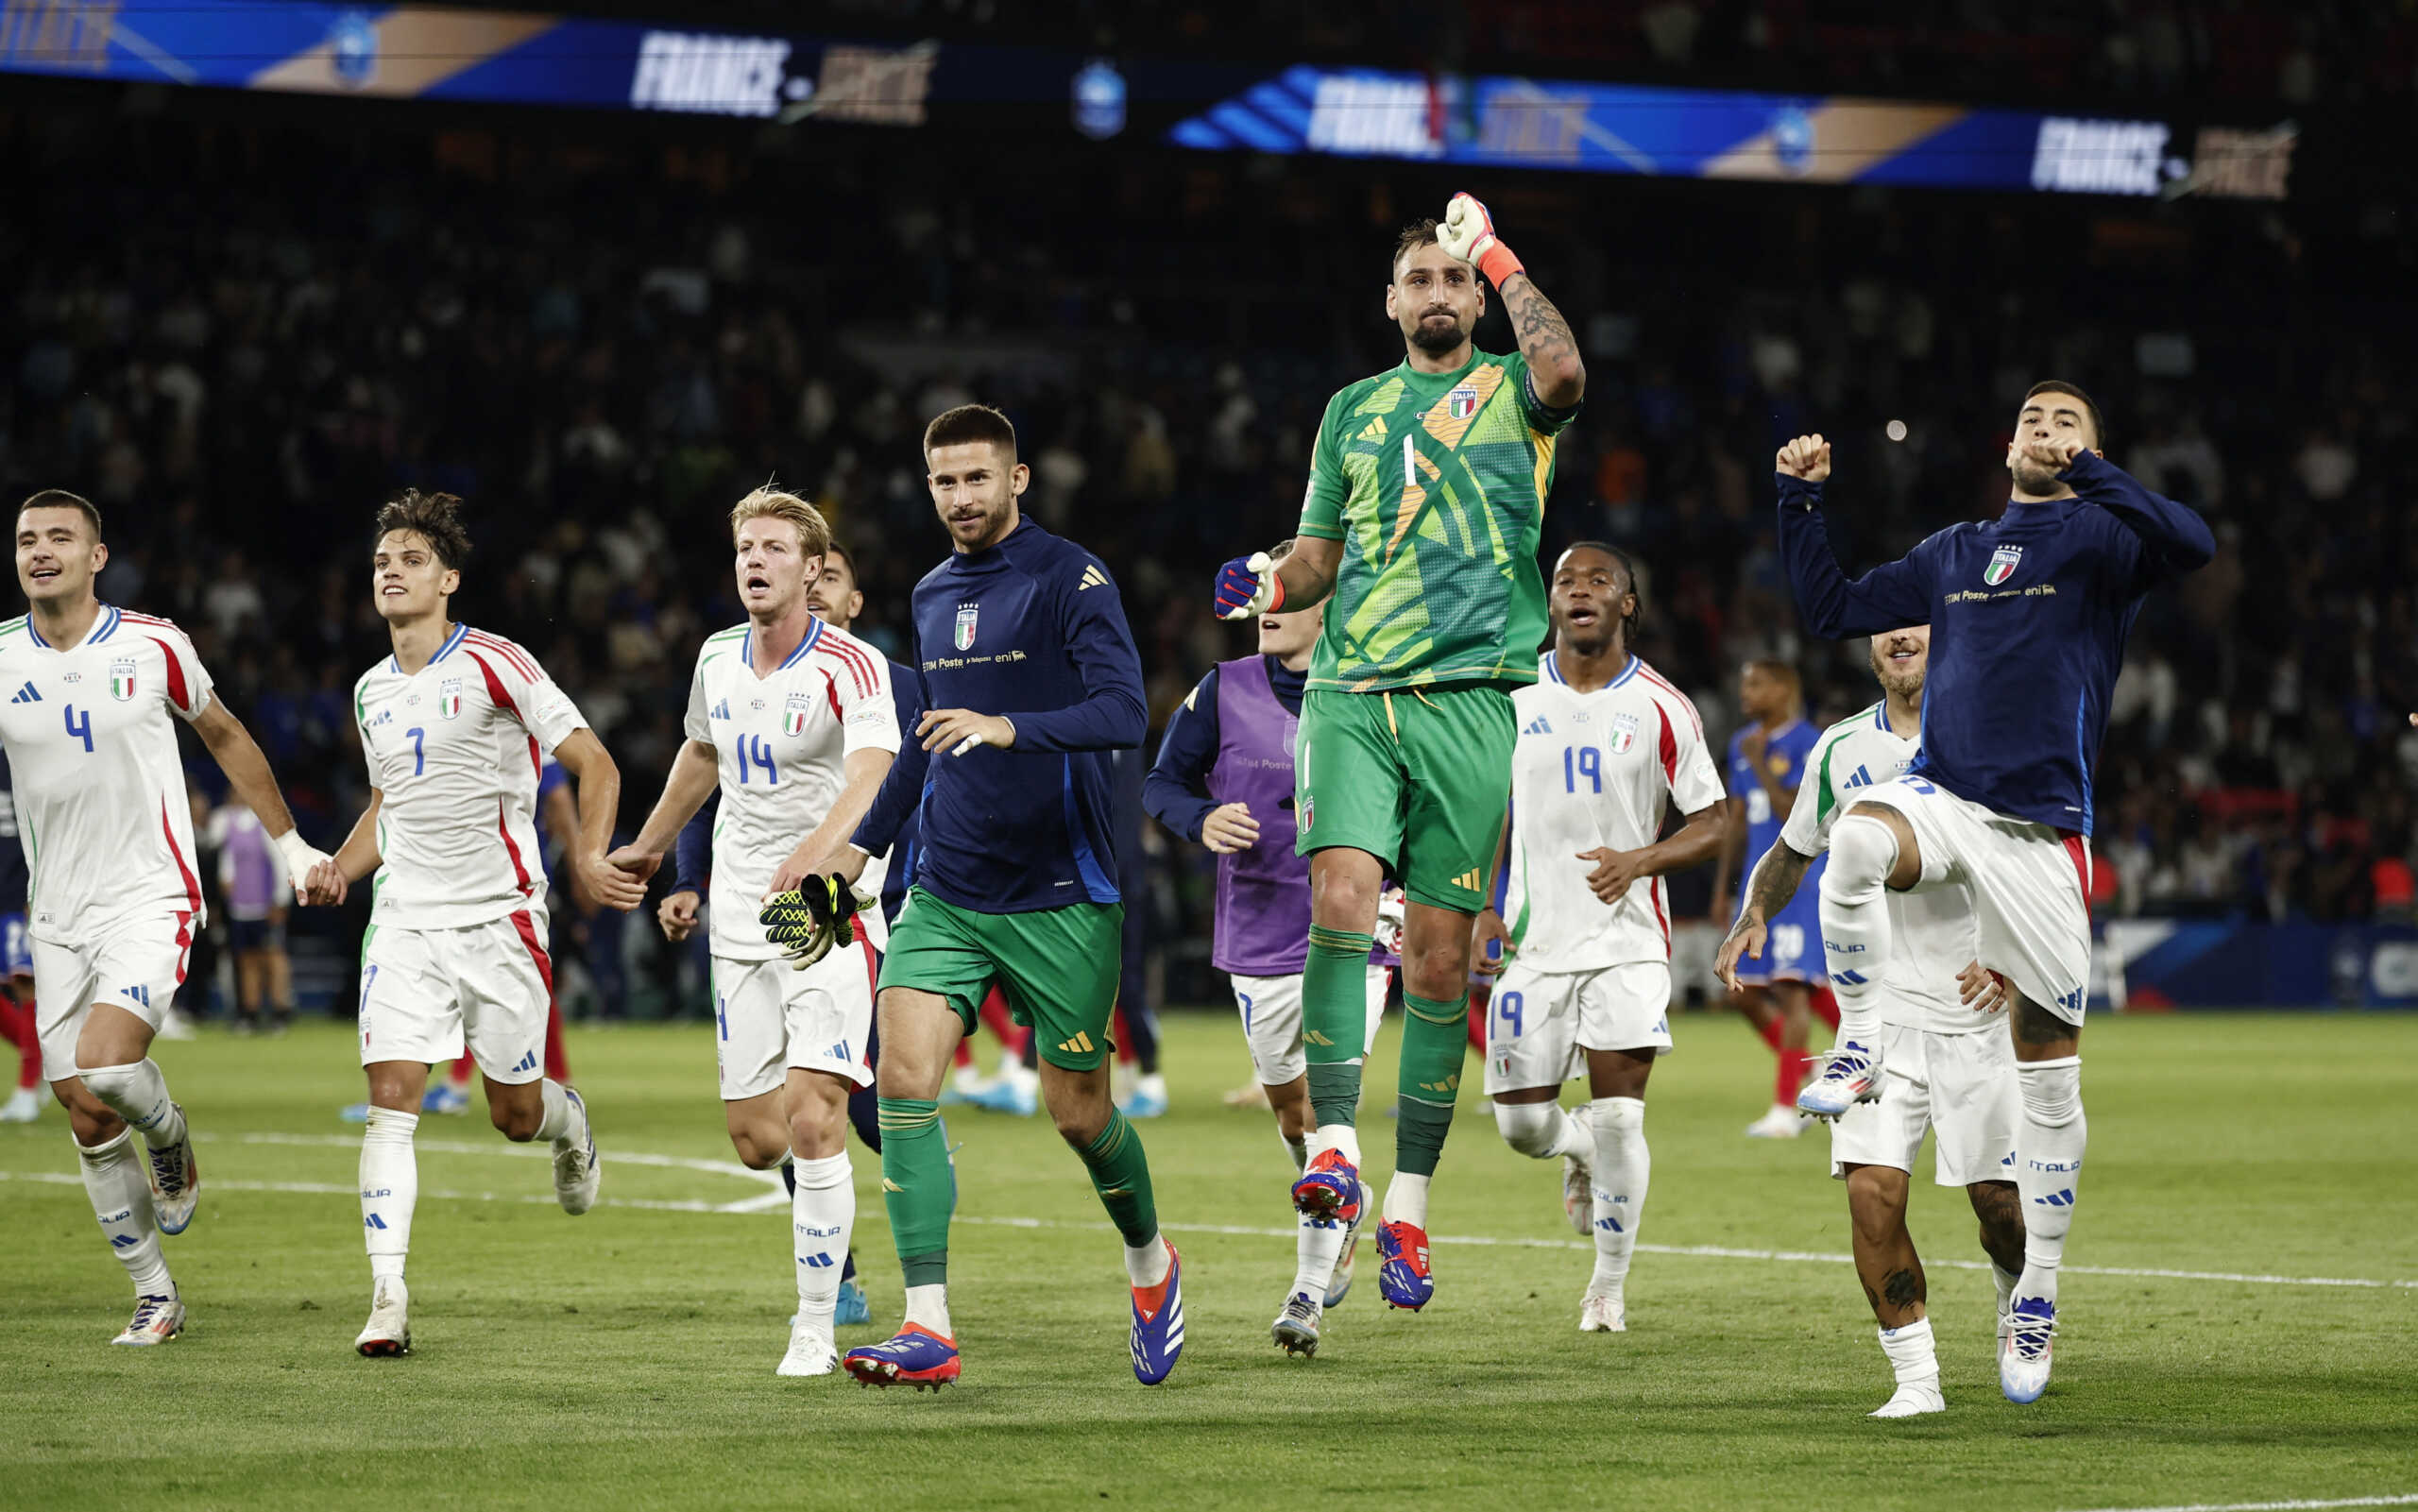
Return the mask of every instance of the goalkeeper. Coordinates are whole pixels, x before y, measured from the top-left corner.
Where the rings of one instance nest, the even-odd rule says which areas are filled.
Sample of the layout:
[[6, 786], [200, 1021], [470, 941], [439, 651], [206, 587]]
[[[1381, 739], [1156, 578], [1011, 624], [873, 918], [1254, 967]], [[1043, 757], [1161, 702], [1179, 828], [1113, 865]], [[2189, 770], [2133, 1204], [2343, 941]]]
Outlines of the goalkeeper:
[[[877, 907], [849, 921], [828, 873], [855, 875], [865, 860], [849, 847], [850, 835], [877, 794], [902, 739], [882, 654], [809, 613], [809, 594], [832, 546], [826, 522], [810, 503], [770, 488], [751, 492], [731, 513], [737, 586], [747, 620], [706, 638], [695, 661], [682, 745], [657, 804], [635, 841], [607, 859], [639, 876], [650, 875], [682, 827], [719, 783], [721, 799], [713, 843], [717, 902], [709, 917], [717, 1065], [728, 1132], [741, 1160], [755, 1169], [781, 1168], [792, 1184], [792, 1265], [799, 1306], [778, 1374], [828, 1375], [838, 1365], [832, 1331], [856, 1204], [845, 1138], [848, 1092], [874, 1080], [867, 1062], [875, 953], [884, 939]], [[794, 971], [758, 920], [758, 899], [791, 892], [802, 880], [823, 899], [822, 958]], [[877, 870], [861, 880], [877, 893], [882, 879]]]
[[[1398, 876], [1409, 898], [1403, 959], [1405, 1002], [1395, 1166], [1378, 1230], [1381, 1290], [1391, 1305], [1417, 1311], [1434, 1295], [1426, 1241], [1427, 1188], [1449, 1130], [1462, 1065], [1473, 921], [1490, 894], [1515, 734], [1509, 688], [1534, 681], [1548, 618], [1537, 551], [1557, 439], [1582, 398], [1584, 368], [1569, 326], [1497, 235], [1481, 202], [1458, 194], [1444, 218], [1406, 227], [1396, 246], [1384, 308], [1405, 339], [1405, 362], [1336, 393], [1319, 428], [1295, 550], [1278, 566], [1262, 553], [1225, 564], [1215, 590], [1219, 615], [1235, 620], [1333, 599], [1306, 681], [1296, 756], [1298, 849], [1311, 857], [1312, 915], [1302, 1007], [1313, 1121], [1309, 1165], [1292, 1190], [1303, 1215], [1352, 1221], [1365, 1199], [1355, 1126], [1366, 1008], [1364, 977], [1384, 876]], [[1490, 282], [1508, 314], [1520, 351], [1491, 355], [1472, 343]]]

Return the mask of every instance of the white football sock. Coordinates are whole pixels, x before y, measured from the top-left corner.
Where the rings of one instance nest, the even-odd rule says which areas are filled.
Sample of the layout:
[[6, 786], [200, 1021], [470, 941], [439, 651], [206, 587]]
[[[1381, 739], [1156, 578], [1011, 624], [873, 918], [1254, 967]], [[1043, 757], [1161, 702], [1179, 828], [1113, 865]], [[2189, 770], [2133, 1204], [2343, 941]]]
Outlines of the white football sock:
[[78, 1067], [77, 1075], [95, 1097], [142, 1134], [151, 1148], [168, 1148], [185, 1140], [186, 1122], [170, 1098], [162, 1071], [155, 1062], [147, 1058], [128, 1064], [86, 1069]]
[[1593, 1134], [1592, 1186], [1593, 1230], [1596, 1256], [1589, 1288], [1591, 1293], [1618, 1293], [1625, 1287], [1649, 1182], [1650, 1157], [1643, 1130], [1644, 1103], [1637, 1098], [1609, 1097], [1592, 1100], [1588, 1107]]
[[420, 1117], [415, 1113], [371, 1106], [365, 1127], [358, 1169], [365, 1243], [374, 1278], [400, 1278], [404, 1273], [417, 1187], [414, 1135]]
[[1493, 1108], [1500, 1133], [1513, 1150], [1539, 1160], [1550, 1160], [1590, 1149], [1592, 1138], [1584, 1122], [1555, 1103], [1513, 1104], [1497, 1099]]
[[[1336, 1266], [1339, 1262], [1349, 1225], [1337, 1219], [1314, 1219], [1297, 1213], [1297, 1270], [1290, 1291], [1306, 1294], [1314, 1302], [1322, 1304]], [[1366, 1183], [1362, 1185], [1363, 1209], [1369, 1198]]]
[[1939, 1373], [1931, 1321], [1927, 1317], [1895, 1329], [1881, 1327], [1878, 1331], [1880, 1342], [1892, 1366], [1897, 1385], [1901, 1387], [1927, 1385], [1936, 1389]]
[[1137, 1287], [1154, 1286], [1165, 1281], [1172, 1266], [1172, 1251], [1162, 1236], [1154, 1235], [1149, 1243], [1139, 1248], [1128, 1247], [1123, 1249], [1124, 1261], [1131, 1285]]
[[1307, 1137], [1297, 1139], [1284, 1135], [1280, 1125], [1280, 1138], [1286, 1149], [1297, 1175], [1304, 1171], [1309, 1158]]
[[80, 1172], [101, 1231], [115, 1255], [128, 1274], [138, 1296], [175, 1296], [175, 1289], [162, 1251], [143, 1156], [133, 1148], [132, 1130], [127, 1130], [94, 1148], [77, 1146]]
[[953, 1340], [946, 1300], [945, 1283], [922, 1284], [904, 1287], [905, 1323], [919, 1326], [945, 1339]]
[[2043, 1299], [2054, 1304], [2065, 1241], [2072, 1220], [2086, 1144], [2086, 1124], [2080, 1094], [2079, 1056], [2017, 1063], [2023, 1113], [2018, 1135], [2017, 1185], [2023, 1203], [2026, 1229], [2025, 1266], [2014, 1295], [2020, 1299]]
[[1874, 1045], [1879, 1027], [1879, 998], [1890, 962], [1891, 935], [1885, 882], [1900, 856], [1897, 837], [1883, 821], [1852, 813], [1840, 818], [1834, 826], [1829, 858], [1819, 889], [1819, 917], [1831, 987], [1842, 1017], [1835, 1043], [1842, 1047], [1851, 1040], [1867, 1049]]
[[2015, 1290], [2018, 1283], [2018, 1275], [2008, 1272], [1993, 1262], [1990, 1266], [1996, 1294], [1997, 1314], [2003, 1318], [2010, 1310]]
[[840, 1153], [818, 1159], [795, 1159], [792, 1165], [796, 1183], [792, 1197], [793, 1253], [800, 1320], [809, 1323], [819, 1322], [826, 1333], [831, 1327], [855, 1215], [856, 1198], [849, 1157], [843, 1147]]
[[1397, 1170], [1389, 1181], [1384, 1198], [1383, 1219], [1387, 1222], [1405, 1222], [1423, 1231], [1427, 1220], [1427, 1199], [1431, 1178]]
[[540, 1123], [533, 1138], [533, 1142], [565, 1145], [584, 1142], [586, 1132], [584, 1117], [579, 1105], [570, 1099], [560, 1083], [548, 1079], [540, 1082], [543, 1110]]
[[1328, 1149], [1340, 1149], [1349, 1163], [1357, 1170], [1361, 1164], [1360, 1151], [1355, 1126], [1347, 1124], [1316, 1126], [1306, 1140], [1307, 1160], [1313, 1162]]

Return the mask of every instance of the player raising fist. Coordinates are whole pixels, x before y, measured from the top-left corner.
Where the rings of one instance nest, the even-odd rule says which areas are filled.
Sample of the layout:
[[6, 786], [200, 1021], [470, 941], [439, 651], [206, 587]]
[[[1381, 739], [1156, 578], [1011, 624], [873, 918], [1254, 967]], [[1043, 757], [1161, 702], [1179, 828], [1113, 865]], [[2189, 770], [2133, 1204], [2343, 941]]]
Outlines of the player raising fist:
[[[1303, 695], [1296, 763], [1300, 850], [1312, 858], [1312, 915], [1302, 992], [1313, 1124], [1309, 1166], [1292, 1188], [1297, 1209], [1313, 1217], [1348, 1216], [1361, 1198], [1356, 1112], [1367, 1008], [1365, 979], [1383, 877], [1390, 871], [1408, 892], [1396, 1171], [1382, 1206], [1380, 1288], [1392, 1305], [1417, 1311], [1433, 1296], [1425, 1231], [1428, 1187], [1450, 1127], [1464, 1053], [1472, 920], [1487, 900], [1508, 790], [1515, 727], [1508, 689], [1534, 682], [1547, 615], [1536, 552], [1556, 439], [1582, 399], [1585, 372], [1570, 328], [1496, 233], [1482, 203], [1461, 194], [1444, 217], [1406, 227], [1396, 246], [1384, 305], [1405, 343], [1402, 365], [1347, 386], [1331, 399], [1318, 433], [1296, 549], [1279, 564], [1261, 554], [1226, 563], [1216, 588], [1218, 612], [1229, 620], [1315, 604], [1333, 594]], [[1480, 277], [1496, 286], [1519, 340], [1517, 355], [1483, 353], [1471, 337], [1488, 298]]]

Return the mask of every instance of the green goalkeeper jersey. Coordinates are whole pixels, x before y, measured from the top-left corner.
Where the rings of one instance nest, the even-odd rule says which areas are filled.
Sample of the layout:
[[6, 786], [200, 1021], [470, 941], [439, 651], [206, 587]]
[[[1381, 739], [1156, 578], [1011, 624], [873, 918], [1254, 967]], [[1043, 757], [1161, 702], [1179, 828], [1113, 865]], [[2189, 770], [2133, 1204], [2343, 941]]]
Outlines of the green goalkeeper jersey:
[[1456, 682], [1532, 683], [1548, 623], [1545, 589], [1536, 558], [1558, 433], [1575, 411], [1551, 411], [1533, 396], [1524, 357], [1476, 352], [1465, 367], [1425, 374], [1405, 365], [1345, 387], [1329, 401], [1317, 437], [1299, 534], [1343, 543], [1337, 583], [1306, 686], [1362, 692]]

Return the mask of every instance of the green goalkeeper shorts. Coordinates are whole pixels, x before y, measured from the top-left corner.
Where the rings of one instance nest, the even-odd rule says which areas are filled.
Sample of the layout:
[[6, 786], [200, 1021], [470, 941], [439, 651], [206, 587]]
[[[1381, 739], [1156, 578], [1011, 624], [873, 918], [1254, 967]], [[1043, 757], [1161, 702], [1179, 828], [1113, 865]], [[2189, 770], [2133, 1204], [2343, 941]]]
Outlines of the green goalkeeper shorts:
[[1412, 901], [1472, 915], [1483, 909], [1507, 812], [1516, 727], [1509, 694], [1494, 684], [1464, 684], [1378, 692], [1309, 689], [1303, 696], [1296, 755], [1298, 852], [1304, 855], [1334, 847], [1360, 848], [1384, 861]]
[[1036, 1029], [1039, 1058], [1069, 1070], [1090, 1070], [1099, 1065], [1112, 1046], [1108, 1029], [1120, 980], [1124, 909], [1121, 905], [1085, 902], [1049, 909], [995, 914], [959, 908], [918, 887], [911, 890], [891, 933], [878, 979], [879, 990], [905, 989], [941, 995], [974, 1034], [981, 1003], [994, 980], [1001, 986], [1014, 1022]]

